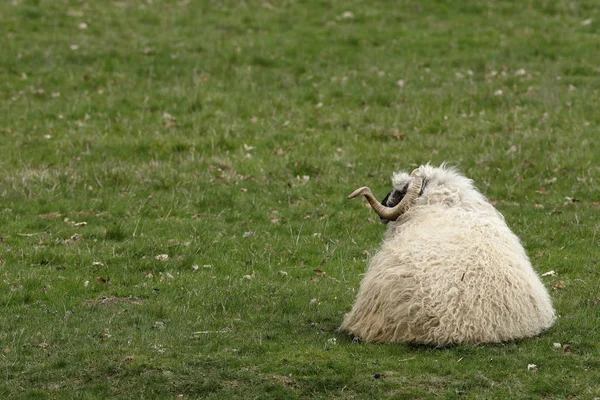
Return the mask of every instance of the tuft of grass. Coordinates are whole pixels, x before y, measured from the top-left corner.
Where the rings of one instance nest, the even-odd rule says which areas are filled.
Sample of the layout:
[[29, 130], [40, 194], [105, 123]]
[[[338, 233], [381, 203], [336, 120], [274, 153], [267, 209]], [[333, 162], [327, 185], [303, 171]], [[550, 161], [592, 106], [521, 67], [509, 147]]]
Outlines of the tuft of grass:
[[[96, 1], [13, 0], [0, 3], [0, 107], [3, 111], [0, 127], [0, 334], [0, 398], [377, 398], [600, 398], [600, 292], [599, 157], [597, 104], [600, 99], [599, 9], [594, 1], [474, 1], [460, 5], [437, 1], [292, 1], [282, 2]], [[491, 346], [442, 348], [356, 343], [336, 330], [352, 303], [369, 256], [378, 248], [384, 229], [360, 202], [346, 202], [345, 195], [367, 183], [380, 195], [388, 191], [391, 172], [428, 162], [457, 164], [499, 208], [522, 241], [539, 273], [555, 270], [558, 275], [543, 277], [560, 315], [555, 326], [539, 338]]]

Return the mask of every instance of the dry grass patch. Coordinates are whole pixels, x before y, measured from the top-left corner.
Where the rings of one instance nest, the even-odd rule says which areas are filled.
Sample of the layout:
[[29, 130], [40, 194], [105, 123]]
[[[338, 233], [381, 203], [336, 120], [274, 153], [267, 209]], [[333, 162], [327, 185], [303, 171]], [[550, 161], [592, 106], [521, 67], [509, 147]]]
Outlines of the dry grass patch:
[[105, 296], [101, 296], [94, 299], [89, 299], [84, 301], [84, 304], [88, 306], [98, 306], [100, 305], [107, 306], [119, 304], [129, 304], [142, 305], [142, 299], [134, 297], [125, 297]]

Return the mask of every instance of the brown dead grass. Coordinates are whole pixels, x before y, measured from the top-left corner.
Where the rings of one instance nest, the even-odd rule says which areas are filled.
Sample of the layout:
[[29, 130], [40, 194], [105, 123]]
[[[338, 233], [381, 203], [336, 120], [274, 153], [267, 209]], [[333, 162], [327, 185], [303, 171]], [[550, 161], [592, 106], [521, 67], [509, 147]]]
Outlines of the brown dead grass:
[[108, 306], [123, 303], [129, 304], [142, 305], [142, 301], [140, 298], [130, 297], [101, 296], [101, 297], [95, 299], [91, 299], [85, 300], [84, 304], [90, 306], [94, 306], [103, 305]]

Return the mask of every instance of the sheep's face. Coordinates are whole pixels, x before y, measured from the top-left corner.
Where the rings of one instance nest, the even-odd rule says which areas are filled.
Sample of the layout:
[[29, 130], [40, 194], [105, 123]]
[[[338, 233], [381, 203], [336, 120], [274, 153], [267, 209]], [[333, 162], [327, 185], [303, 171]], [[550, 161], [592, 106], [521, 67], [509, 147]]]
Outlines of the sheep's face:
[[[386, 207], [393, 207], [400, 203], [401, 200], [403, 199], [407, 192], [408, 187], [408, 183], [406, 183], [403, 188], [399, 190], [395, 189], [389, 192], [381, 202], [382, 205]], [[384, 224], [389, 224], [390, 220], [380, 217], [381, 222]]]
[[[393, 207], [400, 203], [406, 194], [410, 180], [412, 179], [408, 173], [404, 172], [397, 172], [393, 174], [392, 179], [393, 188], [385, 197], [381, 202], [382, 205], [386, 207]], [[392, 222], [386, 218], [380, 217], [380, 221], [384, 224], [389, 224], [387, 223]]]

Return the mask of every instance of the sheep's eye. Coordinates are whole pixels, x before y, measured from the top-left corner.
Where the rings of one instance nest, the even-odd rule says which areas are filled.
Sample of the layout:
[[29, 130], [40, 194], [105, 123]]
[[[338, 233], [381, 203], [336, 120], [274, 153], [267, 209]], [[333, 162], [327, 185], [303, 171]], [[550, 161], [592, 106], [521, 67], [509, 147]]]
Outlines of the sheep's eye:
[[381, 202], [382, 205], [388, 207], [388, 202], [391, 194], [392, 195], [394, 192], [394, 190], [393, 190], [387, 194]]

